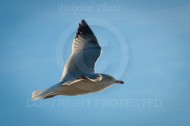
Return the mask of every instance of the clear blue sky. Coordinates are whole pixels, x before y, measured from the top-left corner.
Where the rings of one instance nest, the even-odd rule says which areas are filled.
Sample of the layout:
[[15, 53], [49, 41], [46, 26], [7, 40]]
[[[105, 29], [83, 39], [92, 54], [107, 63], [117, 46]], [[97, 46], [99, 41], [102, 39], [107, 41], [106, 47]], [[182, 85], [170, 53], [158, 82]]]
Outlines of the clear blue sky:
[[[15, 1], [5, 0], [0, 0], [0, 60], [0, 95], [1, 101], [0, 122], [2, 126], [18, 125], [20, 126], [24, 125], [31, 126], [38, 125], [55, 126], [66, 126], [71, 125], [82, 126], [86, 125], [135, 126], [143, 125], [150, 126], [172, 125], [173, 126], [190, 126], [190, 101], [189, 97], [190, 79], [190, 3], [188, 0], [139, 0], [113, 1], [109, 0], [89, 1], [60, 0], [44, 1], [32, 1], [28, 2], [19, 0]], [[102, 55], [98, 61], [97, 66], [97, 71], [113, 75], [128, 83], [125, 85], [115, 85], [104, 91], [94, 94], [73, 97], [63, 96], [59, 96], [49, 100], [44, 100], [36, 102], [31, 102], [31, 95], [32, 91], [46, 88], [56, 83], [60, 80], [63, 66], [70, 53], [72, 40], [76, 31], [78, 23], [81, 19], [85, 19], [92, 28], [98, 39], [100, 44], [103, 48]]]

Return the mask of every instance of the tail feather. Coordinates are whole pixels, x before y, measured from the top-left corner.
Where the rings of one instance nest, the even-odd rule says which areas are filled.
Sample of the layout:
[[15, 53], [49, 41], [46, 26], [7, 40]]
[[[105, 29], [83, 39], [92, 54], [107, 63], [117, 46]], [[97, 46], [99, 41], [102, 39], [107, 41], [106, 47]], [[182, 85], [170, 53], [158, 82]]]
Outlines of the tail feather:
[[49, 90], [39, 90], [37, 91], [32, 92], [32, 100], [46, 99], [49, 98], [54, 97], [54, 96], [59, 94], [59, 92], [55, 92], [57, 91], [53, 92]]
[[62, 87], [61, 89], [59, 84], [57, 85], [55, 85], [49, 88], [44, 90], [40, 90], [32, 92], [32, 100], [36, 100], [50, 98], [56, 96], [54, 95], [59, 95], [60, 93], [61, 91], [62, 93]]
[[43, 92], [43, 90], [40, 90], [32, 92], [32, 100], [38, 100], [44, 98], [43, 95], [41, 95]]
[[44, 92], [40, 90], [38, 91], [34, 91], [32, 94], [32, 98], [33, 102], [35, 100], [45, 99], [50, 98], [55, 96], [55, 94], [50, 94], [52, 93], [48, 94], [41, 94]]

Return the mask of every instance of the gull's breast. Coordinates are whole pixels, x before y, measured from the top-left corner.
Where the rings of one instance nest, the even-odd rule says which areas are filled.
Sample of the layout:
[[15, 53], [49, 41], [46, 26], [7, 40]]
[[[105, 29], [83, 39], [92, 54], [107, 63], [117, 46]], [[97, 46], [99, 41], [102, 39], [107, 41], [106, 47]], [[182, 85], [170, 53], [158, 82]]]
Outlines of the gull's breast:
[[84, 81], [82, 78], [81, 80], [74, 83], [70, 85], [66, 85], [64, 86], [65, 90], [63, 91], [63, 95], [78, 95], [91, 93], [100, 91], [110, 86], [109, 84], [109, 86], [105, 86], [101, 81], [99, 82], [93, 82], [89, 80], [84, 79]]
[[100, 82], [95, 82], [85, 79], [83, 80], [82, 78], [82, 80], [77, 82], [73, 84], [72, 85], [72, 86], [82, 90], [93, 91], [97, 90], [101, 88], [102, 88], [103, 84]]

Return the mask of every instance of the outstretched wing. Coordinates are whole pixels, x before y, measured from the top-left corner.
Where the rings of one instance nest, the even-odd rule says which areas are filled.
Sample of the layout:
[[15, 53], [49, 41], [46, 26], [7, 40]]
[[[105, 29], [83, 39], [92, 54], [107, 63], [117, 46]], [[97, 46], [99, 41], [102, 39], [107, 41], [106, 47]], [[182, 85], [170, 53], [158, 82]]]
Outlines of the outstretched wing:
[[80, 24], [79, 22], [78, 32], [77, 30], [76, 36], [73, 42], [72, 47], [72, 53], [64, 68], [63, 74], [61, 80], [62, 81], [70, 80], [75, 79], [82, 75], [90, 75], [95, 73], [94, 67], [97, 60], [100, 55], [101, 51], [101, 48], [97, 41], [97, 40], [94, 34], [88, 25], [85, 21], [86, 20], [82, 20]]

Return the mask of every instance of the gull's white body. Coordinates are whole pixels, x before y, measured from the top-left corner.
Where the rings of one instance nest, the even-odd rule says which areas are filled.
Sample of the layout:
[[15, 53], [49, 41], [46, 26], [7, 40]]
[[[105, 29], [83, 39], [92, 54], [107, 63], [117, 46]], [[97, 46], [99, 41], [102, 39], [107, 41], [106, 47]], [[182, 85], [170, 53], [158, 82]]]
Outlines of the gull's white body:
[[82, 79], [68, 83], [68, 85], [63, 85], [63, 91], [64, 89], [63, 93], [62, 91], [63, 95], [77, 95], [86, 94], [90, 93], [97, 92], [104, 89], [109, 86], [111, 85], [109, 84], [106, 85], [104, 82], [104, 81], [97, 82], [93, 82], [89, 80], [83, 79]]
[[64, 68], [63, 74], [59, 83], [47, 89], [33, 92], [32, 95], [32, 99], [35, 100], [45, 98], [49, 98], [58, 95], [78, 95], [91, 93], [100, 91], [110, 86], [115, 83], [124, 83], [121, 81], [117, 80], [111, 76], [110, 75], [102, 74], [95, 73], [94, 67], [95, 67], [96, 60], [97, 60], [101, 53], [101, 48], [94, 34], [91, 30], [90, 28], [84, 20], [83, 19], [80, 25], [79, 23], [79, 27], [75, 38], [72, 45], [72, 51], [71, 55]]
[[69, 81], [64, 84], [61, 84], [59, 83], [43, 91], [40, 91], [41, 95], [40, 95], [32, 100], [36, 100], [41, 98], [40, 96], [46, 97], [47, 96], [52, 97], [50, 96], [61, 95], [68, 95], [72, 96], [75, 95], [79, 95], [93, 93], [100, 91], [112, 85], [113, 83], [108, 82], [104, 79], [100, 80], [102, 81], [96, 81], [98, 82], [91, 81], [87, 79], [79, 79], [77, 80]]
[[62, 95], [75, 95], [86, 94], [100, 91], [112, 85], [111, 83], [108, 83], [104, 80], [99, 81], [97, 82], [93, 82], [89, 80], [85, 79], [78, 79], [80, 80], [73, 81], [65, 85], [63, 85], [63, 89], [64, 87], [66, 91], [62, 93], [64, 94]]

